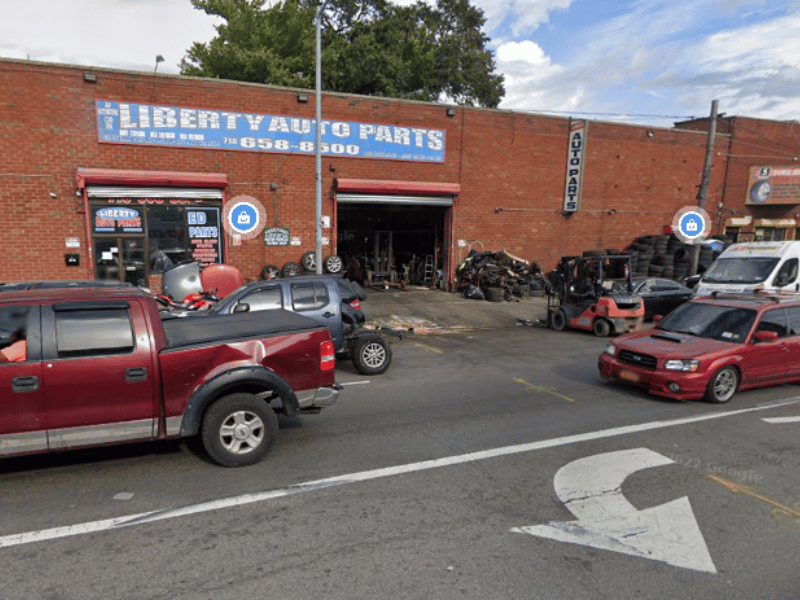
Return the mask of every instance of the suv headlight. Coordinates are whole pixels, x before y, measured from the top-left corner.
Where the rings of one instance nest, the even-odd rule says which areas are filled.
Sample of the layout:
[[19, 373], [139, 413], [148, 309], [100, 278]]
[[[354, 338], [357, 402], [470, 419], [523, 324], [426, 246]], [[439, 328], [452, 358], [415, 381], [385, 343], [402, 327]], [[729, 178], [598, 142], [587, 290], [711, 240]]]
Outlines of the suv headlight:
[[616, 353], [616, 348], [614, 344], [613, 343], [609, 343], [606, 347], [604, 352], [610, 356], [614, 357]]
[[699, 369], [700, 361], [696, 359], [672, 359], [666, 361], [664, 367], [667, 370], [672, 370], [688, 372], [695, 372]]

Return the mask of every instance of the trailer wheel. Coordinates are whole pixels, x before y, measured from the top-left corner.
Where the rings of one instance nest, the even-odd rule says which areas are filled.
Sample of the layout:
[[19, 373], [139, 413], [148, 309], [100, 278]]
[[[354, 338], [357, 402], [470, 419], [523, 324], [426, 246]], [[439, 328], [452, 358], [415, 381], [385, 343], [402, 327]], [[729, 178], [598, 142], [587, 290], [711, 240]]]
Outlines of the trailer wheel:
[[609, 321], [603, 318], [597, 318], [593, 323], [593, 330], [594, 334], [598, 337], [608, 337], [611, 332], [611, 325]]
[[236, 393], [224, 397], [214, 402], [208, 409], [203, 417], [201, 433], [203, 446], [212, 460], [218, 464], [228, 467], [237, 467], [255, 464], [267, 453], [278, 431], [278, 422], [274, 410], [265, 402], [248, 393]]
[[551, 313], [551, 324], [552, 328], [558, 331], [562, 331], [566, 329], [568, 320], [566, 313], [563, 308], [559, 308]]
[[391, 363], [392, 353], [389, 345], [379, 334], [366, 334], [358, 337], [354, 344], [352, 360], [354, 365], [362, 374], [369, 375], [375, 375], [383, 373], [387, 370]]

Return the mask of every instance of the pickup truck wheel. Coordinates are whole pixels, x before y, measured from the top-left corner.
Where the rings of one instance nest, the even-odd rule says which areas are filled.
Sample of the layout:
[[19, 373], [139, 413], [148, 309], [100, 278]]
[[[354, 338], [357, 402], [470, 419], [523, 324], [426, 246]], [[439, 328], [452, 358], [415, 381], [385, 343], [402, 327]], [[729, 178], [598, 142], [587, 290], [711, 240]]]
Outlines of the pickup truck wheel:
[[255, 464], [267, 453], [278, 431], [278, 422], [274, 410], [265, 402], [248, 393], [235, 393], [217, 400], [207, 410], [202, 423], [202, 437], [203, 447], [214, 462], [226, 467], [235, 467]]
[[359, 337], [354, 344], [352, 361], [360, 373], [367, 375], [374, 375], [384, 373], [390, 365], [392, 356], [391, 349], [388, 343], [379, 334], [366, 334]]

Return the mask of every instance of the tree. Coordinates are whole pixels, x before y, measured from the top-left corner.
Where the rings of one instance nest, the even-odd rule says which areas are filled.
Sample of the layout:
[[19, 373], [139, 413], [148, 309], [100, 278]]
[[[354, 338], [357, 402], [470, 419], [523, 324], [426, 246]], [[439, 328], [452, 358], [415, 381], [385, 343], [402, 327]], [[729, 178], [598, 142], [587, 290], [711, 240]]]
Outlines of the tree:
[[[322, 83], [324, 90], [369, 95], [407, 98], [428, 101], [452, 101], [462, 105], [496, 107], [504, 95], [503, 76], [496, 74], [493, 55], [485, 46], [490, 40], [482, 31], [485, 19], [481, 10], [471, 6], [468, 0], [437, 0], [437, 7], [431, 7], [421, 1], [409, 6], [397, 6], [386, 0], [329, 0], [323, 12]], [[313, 88], [315, 63], [314, 17], [317, 6], [316, 0], [286, 0], [264, 10], [265, 0], [190, 0], [195, 7], [227, 21], [217, 27], [218, 36], [207, 44], [194, 43], [181, 63], [181, 73], [188, 75], [224, 78], [295, 87]]]

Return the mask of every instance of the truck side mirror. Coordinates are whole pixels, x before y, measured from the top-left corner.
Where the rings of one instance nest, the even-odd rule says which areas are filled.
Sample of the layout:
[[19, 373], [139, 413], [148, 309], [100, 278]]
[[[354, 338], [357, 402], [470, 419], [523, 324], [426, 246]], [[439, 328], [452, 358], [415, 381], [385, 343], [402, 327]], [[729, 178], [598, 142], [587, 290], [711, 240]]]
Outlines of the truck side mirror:
[[235, 313], [242, 313], [249, 312], [250, 308], [249, 304], [242, 302], [236, 305], [233, 311]]

